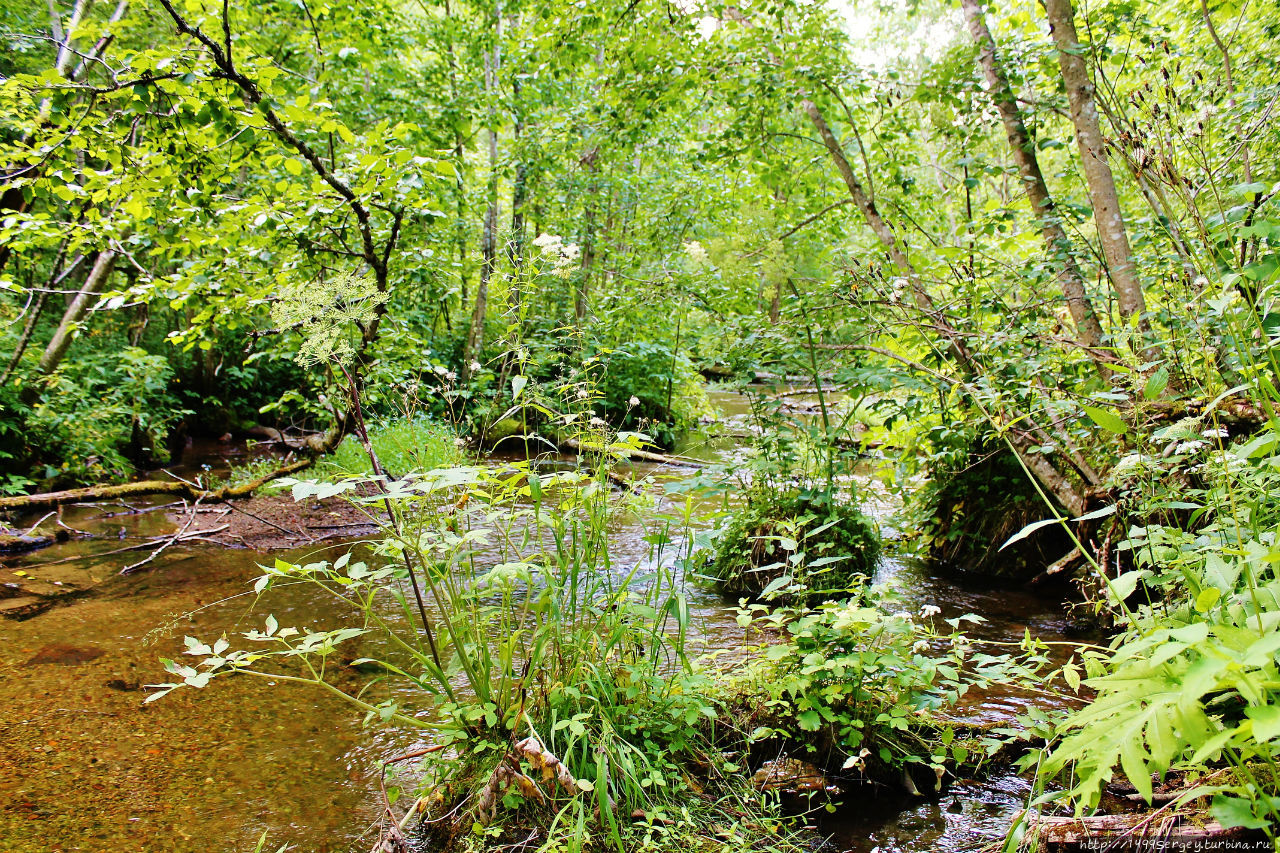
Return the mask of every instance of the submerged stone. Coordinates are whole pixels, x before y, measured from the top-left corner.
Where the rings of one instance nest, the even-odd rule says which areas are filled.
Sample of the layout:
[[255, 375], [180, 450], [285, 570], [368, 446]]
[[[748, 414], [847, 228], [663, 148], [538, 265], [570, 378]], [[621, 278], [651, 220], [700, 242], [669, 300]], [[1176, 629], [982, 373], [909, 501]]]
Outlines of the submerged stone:
[[99, 648], [91, 646], [75, 646], [59, 643], [52, 643], [38, 650], [35, 655], [26, 662], [27, 666], [45, 664], [76, 665], [92, 661], [104, 655], [105, 651]]

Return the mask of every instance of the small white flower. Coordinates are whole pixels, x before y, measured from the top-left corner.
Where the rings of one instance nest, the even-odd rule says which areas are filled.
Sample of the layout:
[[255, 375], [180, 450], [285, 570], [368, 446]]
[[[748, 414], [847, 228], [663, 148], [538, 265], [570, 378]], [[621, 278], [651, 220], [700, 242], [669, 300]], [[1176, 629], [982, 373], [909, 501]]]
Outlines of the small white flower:
[[1193, 285], [1198, 289], [1203, 289], [1208, 287], [1209, 283], [1208, 279], [1202, 275], [1194, 278], [1193, 281]]
[[927, 650], [929, 645], [927, 641], [922, 639], [915, 642], [912, 647], [912, 651], [915, 653], [921, 653]]
[[920, 612], [921, 617], [926, 619], [941, 613], [941, 608], [934, 605], [924, 605]]
[[628, 401], [628, 406], [631, 408], [637, 407], [640, 403], [639, 397], [632, 395]]
[[1229, 432], [1225, 427], [1209, 428], [1203, 432], [1202, 436], [1207, 439], [1220, 438], [1225, 438], [1229, 437]]
[[448, 371], [444, 366], [440, 365], [435, 365], [432, 369], [437, 375], [444, 376]]
[[452, 371], [448, 371], [443, 375], [446, 380], [451, 382], [457, 380], [457, 374]]
[[469, 365], [470, 369], [473, 373], [481, 370], [481, 365], [478, 361], [472, 360]]
[[899, 611], [891, 614], [891, 618], [900, 619], [906, 621], [911, 621], [914, 615], [909, 612], [905, 611]]
[[588, 391], [584, 388], [579, 388], [576, 395], [579, 400], [585, 400], [589, 396]]
[[598, 417], [592, 417], [589, 422], [591, 426], [603, 427], [607, 426], [607, 422], [603, 419], [597, 416]]
[[697, 241], [690, 241], [683, 244], [683, 247], [690, 261], [695, 265], [701, 266], [709, 261], [709, 256], [705, 248]]

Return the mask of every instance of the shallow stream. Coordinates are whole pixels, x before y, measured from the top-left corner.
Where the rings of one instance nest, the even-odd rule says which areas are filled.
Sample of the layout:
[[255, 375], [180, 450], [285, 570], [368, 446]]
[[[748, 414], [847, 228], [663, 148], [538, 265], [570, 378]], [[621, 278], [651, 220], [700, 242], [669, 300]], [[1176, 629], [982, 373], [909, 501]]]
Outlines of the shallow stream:
[[[143, 685], [168, 680], [158, 658], [180, 656], [184, 634], [208, 639], [257, 625], [269, 609], [284, 624], [335, 625], [344, 614], [318, 592], [299, 586], [275, 593], [252, 614], [251, 584], [268, 555], [195, 543], [169, 549], [137, 575], [118, 576], [119, 568], [139, 560], [139, 551], [106, 554], [137, 538], [174, 529], [163, 512], [109, 516], [109, 507], [76, 507], [64, 512], [66, 525], [99, 534], [20, 557], [0, 558], [0, 583], [91, 588], [91, 592], [25, 619], [0, 618], [0, 851], [15, 853], [80, 850], [107, 853], [149, 851], [249, 852], [266, 831], [269, 851], [286, 842], [317, 853], [370, 849], [376, 837], [379, 762], [416, 744], [416, 735], [391, 728], [364, 728], [349, 706], [315, 692], [248, 677], [221, 680], [204, 690], [181, 690], [145, 706]], [[904, 808], [847, 809], [824, 825], [838, 851], [936, 851], [973, 849], [1000, 836], [1024, 801], [1026, 786], [1014, 776], [979, 782], [961, 782], [938, 802], [902, 804]], [[946, 617], [975, 612], [989, 620], [980, 630], [989, 639], [1019, 640], [1026, 631], [1045, 640], [1065, 640], [1068, 626], [1060, 603], [1016, 591], [967, 587], [930, 574], [914, 561], [889, 557], [877, 578], [900, 589], [906, 610], [938, 605]], [[744, 641], [731, 607], [707, 590], [690, 589], [697, 644], [706, 649], [739, 649]], [[632, 565], [649, 553], [643, 518], [621, 519], [615, 537], [614, 565]], [[965, 712], [988, 720], [1006, 719], [1030, 700], [994, 691], [970, 697]], [[731, 464], [742, 452], [741, 438], [695, 439], [681, 450], [688, 455]], [[744, 434], [746, 406], [739, 396], [720, 392], [715, 397], [731, 434]], [[691, 470], [646, 467], [645, 472], [667, 480], [691, 476]], [[893, 496], [869, 491], [867, 503], [881, 510], [893, 504]], [[308, 550], [340, 553], [345, 545], [333, 543]]]

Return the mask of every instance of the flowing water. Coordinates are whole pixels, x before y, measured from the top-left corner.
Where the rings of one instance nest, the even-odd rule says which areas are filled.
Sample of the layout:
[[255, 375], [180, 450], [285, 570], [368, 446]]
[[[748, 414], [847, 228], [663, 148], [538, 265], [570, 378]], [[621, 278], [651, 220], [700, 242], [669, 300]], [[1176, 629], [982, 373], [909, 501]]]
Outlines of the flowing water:
[[[64, 513], [65, 524], [97, 535], [0, 562], [0, 605], [8, 605], [10, 618], [0, 618], [0, 851], [15, 853], [80, 850], [107, 853], [142, 851], [250, 851], [265, 831], [270, 851], [287, 841], [303, 851], [368, 850], [380, 811], [379, 762], [416, 745], [418, 735], [387, 727], [364, 728], [350, 706], [306, 688], [244, 676], [220, 680], [203, 690], [182, 690], [146, 705], [144, 685], [169, 680], [158, 659], [180, 657], [184, 634], [207, 639], [257, 625], [268, 610], [284, 625], [334, 626], [344, 615], [332, 600], [303, 585], [276, 591], [252, 613], [251, 585], [268, 555], [195, 544], [170, 548], [140, 573], [120, 577], [119, 568], [137, 562], [144, 551], [113, 553], [136, 539], [174, 529], [163, 512], [110, 516], [111, 507], [79, 507]], [[837, 851], [925, 851], [970, 849], [999, 837], [1025, 799], [1026, 785], [1014, 776], [983, 782], [960, 782], [940, 802], [876, 804], [874, 808], [849, 807], [823, 825]], [[905, 610], [935, 604], [948, 616], [974, 612], [988, 619], [979, 632], [988, 639], [1017, 640], [1026, 632], [1051, 641], [1067, 637], [1060, 604], [1015, 591], [968, 587], [932, 575], [912, 560], [886, 558], [877, 579], [899, 588]], [[690, 589], [695, 645], [705, 650], [745, 648], [733, 609], [709, 591]], [[648, 527], [640, 515], [619, 520], [613, 555], [615, 567], [649, 559]], [[965, 714], [989, 720], [1005, 719], [1033, 699], [993, 691], [968, 698]], [[740, 437], [690, 441], [683, 453], [732, 465], [744, 451]], [[33, 616], [14, 595], [18, 589], [87, 590]], [[738, 395], [716, 394], [730, 434], [747, 432], [746, 406]], [[893, 497], [867, 488], [863, 499], [875, 510], [893, 505]], [[645, 467], [642, 471], [668, 480], [690, 477], [691, 470]], [[322, 551], [339, 554], [344, 545], [328, 545], [296, 556]], [[339, 678], [363, 678], [351, 670]]]

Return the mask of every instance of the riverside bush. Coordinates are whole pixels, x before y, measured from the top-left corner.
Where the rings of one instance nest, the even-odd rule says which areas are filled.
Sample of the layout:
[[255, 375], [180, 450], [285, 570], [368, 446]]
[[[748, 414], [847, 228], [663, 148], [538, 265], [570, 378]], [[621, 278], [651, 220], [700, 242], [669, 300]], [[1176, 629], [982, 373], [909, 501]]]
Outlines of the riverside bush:
[[756, 599], [844, 597], [875, 569], [880, 553], [880, 539], [876, 523], [854, 506], [833, 501], [824, 493], [796, 493], [778, 496], [756, 493], [745, 508], [734, 513], [718, 537], [704, 573], [724, 593]]

